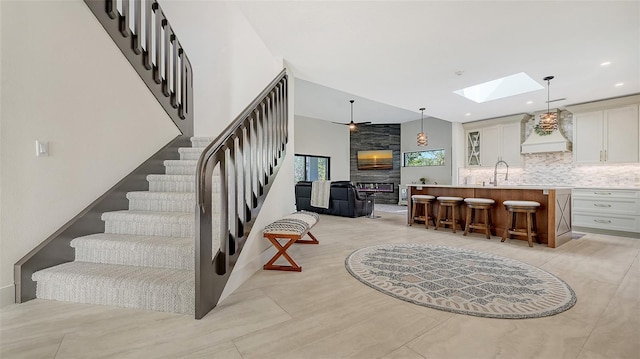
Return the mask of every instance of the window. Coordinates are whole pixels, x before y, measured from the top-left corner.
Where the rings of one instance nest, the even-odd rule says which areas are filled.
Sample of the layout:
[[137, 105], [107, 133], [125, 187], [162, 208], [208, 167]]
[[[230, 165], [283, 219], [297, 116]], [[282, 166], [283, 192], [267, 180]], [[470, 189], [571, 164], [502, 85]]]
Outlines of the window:
[[302, 181], [330, 180], [330, 157], [295, 154], [294, 170], [295, 182]]
[[431, 166], [445, 166], [445, 149], [437, 149], [435, 150], [420, 151], [412, 152], [408, 152], [404, 153], [404, 159], [403, 166], [408, 167]]
[[544, 88], [524, 72], [521, 72], [516, 74], [476, 85], [462, 89], [453, 92], [475, 102], [479, 103], [517, 95], [542, 89]]

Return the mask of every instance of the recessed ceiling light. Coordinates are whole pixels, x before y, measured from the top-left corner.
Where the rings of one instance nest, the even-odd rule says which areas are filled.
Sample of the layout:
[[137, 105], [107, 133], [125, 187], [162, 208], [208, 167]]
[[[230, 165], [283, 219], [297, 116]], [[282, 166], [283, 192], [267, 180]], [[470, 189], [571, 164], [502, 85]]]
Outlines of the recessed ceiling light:
[[465, 116], [469, 116], [472, 114], [470, 113], [465, 113]]
[[533, 103], [533, 101], [527, 101], [526, 104], [529, 105]]
[[624, 83], [620, 82], [621, 83], [617, 83], [616, 82], [615, 87], [619, 87], [624, 85]]
[[611, 62], [609, 61], [607, 61], [600, 64], [602, 66], [607, 66], [611, 64]]
[[516, 74], [454, 91], [455, 93], [475, 102], [480, 103], [512, 96], [537, 90], [543, 89], [543, 87], [522, 71], [521, 73]]

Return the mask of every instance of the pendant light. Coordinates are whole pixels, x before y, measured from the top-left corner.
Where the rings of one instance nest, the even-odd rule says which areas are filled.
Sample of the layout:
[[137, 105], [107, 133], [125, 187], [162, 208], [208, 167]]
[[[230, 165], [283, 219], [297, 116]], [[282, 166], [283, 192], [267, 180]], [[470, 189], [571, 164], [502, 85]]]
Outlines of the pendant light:
[[541, 131], [548, 133], [550, 133], [558, 128], [558, 124], [557, 117], [555, 113], [551, 113], [549, 107], [549, 92], [550, 82], [555, 76], [548, 76], [543, 79], [547, 82], [548, 89], [547, 104], [548, 106], [547, 113], [541, 115], [541, 117], [538, 126]]
[[421, 113], [421, 130], [417, 135], [417, 145], [420, 146], [427, 146], [428, 142], [427, 136], [424, 132], [424, 112], [425, 108], [420, 108]]

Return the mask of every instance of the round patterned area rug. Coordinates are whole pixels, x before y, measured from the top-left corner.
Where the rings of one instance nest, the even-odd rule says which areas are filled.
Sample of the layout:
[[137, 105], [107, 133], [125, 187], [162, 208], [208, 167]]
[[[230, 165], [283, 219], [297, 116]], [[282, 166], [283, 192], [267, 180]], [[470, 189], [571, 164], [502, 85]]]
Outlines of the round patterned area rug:
[[516, 319], [541, 317], [555, 315], [572, 307], [577, 301], [574, 291], [561, 279], [543, 270], [515, 260], [491, 254], [465, 249], [423, 244], [384, 244], [359, 249], [348, 256], [345, 262], [347, 270], [356, 278], [367, 285], [384, 293], [409, 302], [432, 308], [456, 313], [483, 317]]

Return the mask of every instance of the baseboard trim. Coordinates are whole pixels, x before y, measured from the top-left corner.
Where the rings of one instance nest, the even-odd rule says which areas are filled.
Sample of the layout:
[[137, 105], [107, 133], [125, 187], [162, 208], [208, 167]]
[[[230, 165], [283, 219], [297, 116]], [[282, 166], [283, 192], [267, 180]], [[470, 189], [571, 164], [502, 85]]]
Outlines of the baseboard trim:
[[615, 230], [609, 230], [593, 228], [589, 227], [573, 226], [572, 229], [574, 231], [589, 233], [602, 234], [609, 235], [626, 237], [635, 238], [640, 238], [640, 233], [636, 232], [619, 231]]
[[15, 303], [15, 287], [14, 285], [11, 285], [0, 288], [0, 308], [10, 305]]

